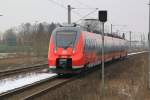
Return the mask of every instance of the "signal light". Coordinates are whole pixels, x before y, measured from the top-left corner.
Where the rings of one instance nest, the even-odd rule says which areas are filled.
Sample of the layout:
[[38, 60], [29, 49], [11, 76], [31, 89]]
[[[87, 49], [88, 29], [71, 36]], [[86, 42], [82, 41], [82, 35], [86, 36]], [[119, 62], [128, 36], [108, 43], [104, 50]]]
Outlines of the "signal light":
[[102, 22], [106, 22], [107, 20], [107, 11], [105, 10], [101, 11], [99, 11], [99, 20]]

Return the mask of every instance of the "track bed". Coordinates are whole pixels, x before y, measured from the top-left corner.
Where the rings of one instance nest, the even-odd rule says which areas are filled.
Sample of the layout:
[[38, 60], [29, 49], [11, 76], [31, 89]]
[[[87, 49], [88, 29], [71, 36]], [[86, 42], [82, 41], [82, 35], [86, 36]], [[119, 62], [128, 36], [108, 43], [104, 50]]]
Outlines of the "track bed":
[[[145, 54], [140, 54], [132, 56], [125, 60], [115, 61], [116, 62], [106, 64], [105, 73], [105, 95], [104, 100], [149, 100], [150, 97], [148, 93], [147, 84], [147, 70], [148, 58], [147, 53], [143, 53]], [[100, 93], [101, 95], [100, 91], [101, 75], [100, 70], [82, 77], [72, 82], [68, 83], [65, 85], [50, 92], [45, 93], [45, 95], [34, 99], [37, 100], [101, 100]]]

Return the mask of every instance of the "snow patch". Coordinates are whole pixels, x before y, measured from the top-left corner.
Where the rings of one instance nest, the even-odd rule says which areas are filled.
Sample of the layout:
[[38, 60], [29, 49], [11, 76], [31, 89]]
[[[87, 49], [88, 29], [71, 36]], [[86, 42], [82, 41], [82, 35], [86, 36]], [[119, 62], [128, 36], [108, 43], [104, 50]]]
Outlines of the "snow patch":
[[42, 80], [55, 76], [56, 76], [56, 74], [46, 73], [31, 73], [25, 76], [20, 75], [14, 78], [10, 78], [2, 79], [0, 81], [0, 94], [11, 90], [25, 86], [39, 81]]
[[127, 55], [130, 56], [138, 54], [145, 53], [149, 51], [143, 51], [141, 52], [131, 53]]

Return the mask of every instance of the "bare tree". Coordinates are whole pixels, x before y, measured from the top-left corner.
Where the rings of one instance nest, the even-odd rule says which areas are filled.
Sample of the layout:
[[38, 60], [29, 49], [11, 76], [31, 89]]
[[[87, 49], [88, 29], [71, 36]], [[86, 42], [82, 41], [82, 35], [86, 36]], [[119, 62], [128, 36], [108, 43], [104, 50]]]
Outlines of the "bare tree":
[[6, 44], [10, 46], [12, 46], [16, 45], [16, 34], [13, 29], [9, 29], [4, 33], [3, 38], [3, 39], [5, 43]]
[[20, 25], [15, 29], [17, 30], [11, 29], [10, 29], [5, 32], [3, 38], [4, 36], [4, 42], [6, 43], [10, 42], [11, 43], [15, 43], [10, 39], [15, 40], [17, 47], [21, 48], [22, 51], [20, 52], [24, 52], [26, 54], [30, 54], [34, 55], [33, 54], [37, 56], [44, 56], [48, 57], [47, 56], [49, 41], [52, 31], [56, 28], [56, 24], [54, 23], [49, 24], [45, 22], [41, 23], [38, 24], [37, 22], [36, 24], [24, 23]]

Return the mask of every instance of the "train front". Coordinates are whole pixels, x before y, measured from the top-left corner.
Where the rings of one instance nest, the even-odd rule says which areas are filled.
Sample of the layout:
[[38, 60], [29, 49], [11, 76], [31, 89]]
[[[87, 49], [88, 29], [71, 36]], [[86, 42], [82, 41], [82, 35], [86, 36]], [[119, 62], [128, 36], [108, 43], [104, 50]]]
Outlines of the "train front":
[[64, 26], [66, 27], [59, 27], [54, 30], [51, 36], [50, 41], [49, 47], [48, 58], [49, 69], [52, 73], [53, 72], [60, 74], [76, 73], [79, 72], [82, 68], [83, 70], [84, 65], [83, 54], [83, 37], [80, 31], [80, 28], [78, 27]]

